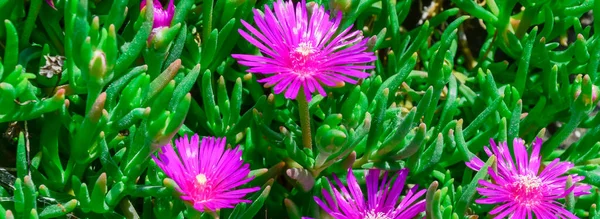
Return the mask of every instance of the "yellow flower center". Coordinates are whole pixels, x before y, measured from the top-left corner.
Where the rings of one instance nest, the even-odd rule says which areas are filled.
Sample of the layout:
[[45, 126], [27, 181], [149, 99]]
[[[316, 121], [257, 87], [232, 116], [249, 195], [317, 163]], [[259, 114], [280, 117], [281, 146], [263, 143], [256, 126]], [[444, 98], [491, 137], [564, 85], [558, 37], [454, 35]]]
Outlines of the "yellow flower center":
[[207, 181], [206, 175], [205, 175], [201, 173], [202, 174], [198, 174], [196, 177], [196, 182], [200, 185], [205, 185]]
[[315, 52], [316, 51], [309, 42], [303, 42], [298, 45], [298, 46], [295, 50], [295, 52], [300, 54], [303, 56], [308, 56]]
[[538, 177], [537, 176], [528, 174], [529, 175], [524, 175], [518, 176], [518, 183], [522, 185], [527, 191], [531, 191], [532, 189], [536, 189], [542, 185], [542, 180]]

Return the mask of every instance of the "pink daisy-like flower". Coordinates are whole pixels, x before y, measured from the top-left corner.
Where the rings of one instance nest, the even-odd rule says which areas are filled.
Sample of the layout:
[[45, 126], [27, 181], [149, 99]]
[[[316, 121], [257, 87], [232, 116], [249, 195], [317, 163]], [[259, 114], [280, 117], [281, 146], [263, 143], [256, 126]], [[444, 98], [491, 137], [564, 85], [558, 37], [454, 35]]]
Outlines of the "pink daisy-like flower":
[[181, 199], [191, 203], [196, 210], [203, 211], [206, 209], [213, 211], [224, 208], [232, 208], [239, 203], [250, 203], [251, 201], [242, 199], [249, 193], [255, 192], [260, 189], [259, 187], [236, 189], [238, 187], [244, 185], [252, 180], [252, 177], [248, 177], [250, 170], [248, 164], [245, 164], [241, 158], [242, 153], [237, 146], [235, 149], [226, 149], [226, 138], [205, 138], [200, 141], [198, 135], [194, 135], [189, 141], [187, 136], [178, 139], [175, 143], [178, 153], [174, 149], [170, 144], [166, 145], [162, 147], [162, 153], [158, 153], [158, 157], [152, 156], [157, 165], [164, 171], [167, 176], [175, 181], [180, 189]]
[[[169, 0], [169, 2], [166, 11], [163, 7], [160, 1], [158, 0], [153, 0], [154, 19], [153, 26], [153, 30], [164, 27], [170, 27], [175, 12], [175, 8], [173, 0]], [[146, 0], [142, 0], [141, 2], [140, 9], [143, 9], [146, 5]]]
[[[568, 177], [565, 173], [574, 166], [571, 162], [562, 162], [557, 158], [541, 169], [542, 161], [539, 155], [542, 141], [539, 137], [533, 142], [531, 155], [529, 156], [523, 140], [516, 137], [513, 142], [514, 161], [506, 142], [502, 142], [499, 146], [490, 139], [491, 149], [486, 147], [485, 151], [488, 156], [496, 155], [497, 159], [497, 173], [490, 167], [489, 172], [492, 182], [482, 180], [478, 182], [482, 187], [476, 189], [484, 197], [475, 201], [479, 204], [499, 204], [489, 213], [498, 218], [532, 218], [533, 214], [537, 218], [578, 218], [564, 208], [557, 200], [564, 198], [571, 192], [576, 196], [588, 194], [591, 186], [578, 184], [566, 189], [566, 185]], [[471, 161], [466, 163], [469, 168], [478, 171], [484, 166], [484, 162], [475, 156]], [[573, 184], [582, 181], [585, 177], [571, 174]]]
[[366, 200], [360, 187], [351, 169], [349, 168], [347, 178], [347, 187], [334, 175], [338, 188], [332, 185], [334, 196], [332, 197], [325, 189], [322, 191], [325, 202], [315, 196], [314, 199], [321, 208], [335, 219], [410, 219], [425, 211], [425, 200], [416, 201], [427, 192], [423, 190], [418, 191], [418, 186], [415, 186], [407, 192], [406, 196], [400, 201], [400, 196], [403, 190], [408, 172], [407, 168], [399, 171], [398, 176], [394, 183], [387, 181], [388, 176], [388, 172], [384, 171], [383, 181], [379, 182], [380, 170], [376, 169], [370, 169], [367, 174], [366, 179], [366, 187], [367, 191]]
[[240, 29], [239, 33], [248, 41], [259, 48], [264, 56], [237, 54], [232, 55], [241, 64], [250, 67], [248, 71], [266, 75], [266, 77], [257, 81], [268, 87], [273, 86], [276, 95], [285, 91], [285, 97], [294, 100], [302, 88], [306, 97], [310, 101], [313, 93], [317, 92], [326, 97], [326, 93], [322, 85], [330, 86], [340, 86], [345, 82], [356, 84], [358, 79], [366, 78], [370, 75], [362, 70], [375, 68], [366, 64], [376, 59], [373, 52], [366, 52], [367, 46], [367, 39], [363, 39], [362, 31], [351, 31], [351, 26], [335, 36], [342, 19], [341, 11], [332, 21], [328, 12], [321, 6], [314, 4], [310, 14], [307, 9], [305, 0], [303, 0], [294, 7], [292, 2], [279, 0], [273, 4], [273, 11], [266, 5], [264, 14], [254, 8], [254, 19], [258, 30], [242, 20], [242, 24], [247, 28], [252, 35]]

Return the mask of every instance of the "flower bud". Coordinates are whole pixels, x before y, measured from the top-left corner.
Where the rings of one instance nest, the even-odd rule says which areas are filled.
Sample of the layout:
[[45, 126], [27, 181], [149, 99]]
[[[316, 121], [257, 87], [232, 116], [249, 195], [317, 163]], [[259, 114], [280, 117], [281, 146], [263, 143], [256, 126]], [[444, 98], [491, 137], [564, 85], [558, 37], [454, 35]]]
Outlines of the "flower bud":
[[591, 80], [589, 75], [581, 76], [583, 75], [578, 75], [574, 83], [572, 88], [573, 93], [573, 97], [575, 101], [586, 106], [591, 106], [595, 104], [598, 100], [599, 89], [598, 86], [592, 84]]
[[342, 118], [341, 114], [335, 114], [326, 118], [324, 124], [320, 126], [317, 130], [315, 138], [317, 148], [319, 149], [319, 152], [328, 155], [336, 152], [342, 147], [346, 144], [348, 135], [345, 126], [340, 125]]
[[[153, 5], [154, 16], [153, 29], [155, 29], [163, 27], [169, 27], [172, 21], [175, 11], [175, 7], [173, 1], [174, 0], [169, 0], [169, 2], [166, 11], [160, 2], [159, 0], [153, 0], [152, 6]], [[142, 0], [141, 4], [140, 5], [140, 10], [144, 8], [146, 5], [146, 0]]]
[[[148, 44], [153, 39], [155, 34], [162, 30], [167, 29], [171, 26], [175, 11], [175, 7], [173, 1], [174, 0], [170, 0], [166, 9], [163, 7], [159, 0], [153, 0], [152, 4], [153, 8], [153, 28], [151, 33], [148, 39]], [[146, 0], [142, 0], [140, 6], [140, 10], [143, 10], [146, 6]]]
[[352, 0], [331, 0], [329, 3], [330, 8], [333, 12], [337, 13], [339, 11], [346, 13], [350, 11], [352, 3]]
[[[591, 98], [589, 97], [585, 97], [584, 95], [584, 101], [590, 101], [592, 103], [596, 102], [598, 100], [598, 96], [599, 90], [598, 86], [594, 85], [592, 85], [592, 89]], [[581, 93], [581, 89], [577, 89], [575, 93], [574, 98], [575, 99], [579, 98], [579, 97]]]
[[47, 4], [55, 10], [57, 10], [54, 4], [53, 0], [45, 0]]
[[377, 36], [375, 35], [371, 37], [370, 37], [367, 42], [367, 51], [373, 51], [373, 50], [375, 47], [377, 40]]
[[310, 2], [306, 3], [307, 14], [309, 18], [310, 17], [311, 17], [314, 11], [318, 9], [319, 5], [315, 2]]
[[94, 51], [93, 56], [89, 64], [89, 73], [91, 77], [90, 78], [91, 80], [95, 80], [94, 82], [100, 85], [103, 85], [104, 81], [104, 76], [105, 76], [107, 72], [107, 68], [106, 57], [103, 51], [99, 50], [95, 50], [97, 51]]

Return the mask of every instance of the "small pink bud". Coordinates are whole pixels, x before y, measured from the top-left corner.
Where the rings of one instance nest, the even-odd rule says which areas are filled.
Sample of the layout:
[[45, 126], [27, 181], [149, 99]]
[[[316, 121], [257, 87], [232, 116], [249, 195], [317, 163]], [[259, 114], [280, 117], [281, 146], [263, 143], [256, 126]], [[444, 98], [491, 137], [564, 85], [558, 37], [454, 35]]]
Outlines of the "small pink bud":
[[[159, 0], [153, 0], [153, 6], [154, 16], [153, 29], [155, 29], [163, 27], [169, 27], [171, 24], [175, 11], [175, 7], [173, 1], [174, 0], [169, 0], [169, 2], [166, 11], [163, 7]], [[146, 5], [146, 0], [142, 0], [140, 7], [140, 9], [143, 9]]]
[[48, 5], [54, 9], [57, 10], [54, 4], [53, 0], [45, 0]]

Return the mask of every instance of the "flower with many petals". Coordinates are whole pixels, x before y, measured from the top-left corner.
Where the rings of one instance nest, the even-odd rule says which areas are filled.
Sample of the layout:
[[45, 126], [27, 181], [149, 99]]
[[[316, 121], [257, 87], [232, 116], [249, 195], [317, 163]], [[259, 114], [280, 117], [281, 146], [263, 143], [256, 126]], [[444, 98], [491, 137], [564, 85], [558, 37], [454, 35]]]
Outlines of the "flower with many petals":
[[315, 196], [314, 198], [316, 202], [323, 210], [336, 219], [410, 219], [425, 211], [425, 200], [417, 200], [425, 194], [426, 190], [418, 190], [418, 186], [415, 186], [407, 192], [406, 196], [400, 201], [400, 197], [403, 190], [408, 172], [407, 168], [399, 171], [398, 176], [394, 183], [387, 181], [388, 176], [388, 172], [384, 170], [383, 180], [379, 183], [380, 170], [376, 169], [370, 169], [367, 174], [366, 179], [366, 187], [367, 193], [365, 198], [357, 180], [350, 168], [347, 177], [347, 188], [334, 174], [334, 179], [337, 184], [338, 188], [333, 188], [333, 197], [324, 188], [323, 192], [324, 201]]
[[292, 2], [279, 0], [273, 4], [273, 10], [266, 6], [263, 14], [254, 8], [254, 20], [258, 29], [242, 20], [242, 24], [249, 30], [250, 34], [243, 30], [239, 30], [240, 34], [251, 43], [260, 49], [264, 56], [237, 54], [232, 55], [240, 64], [250, 67], [248, 71], [267, 76], [257, 81], [264, 83], [266, 87], [274, 86], [274, 91], [278, 94], [285, 91], [285, 97], [294, 100], [302, 89], [309, 102], [313, 93], [317, 92], [323, 96], [327, 95], [322, 85], [331, 86], [340, 86], [346, 83], [356, 84], [357, 80], [370, 76], [362, 70], [375, 68], [368, 64], [376, 59], [373, 52], [367, 52], [367, 39], [363, 39], [362, 31], [351, 31], [351, 26], [337, 34], [342, 18], [341, 11], [332, 19], [324, 7], [313, 4], [311, 10], [307, 10], [306, 2], [303, 0], [295, 6]]
[[236, 188], [244, 185], [252, 180], [252, 177], [247, 177], [250, 172], [249, 165], [244, 163], [241, 158], [242, 152], [239, 148], [231, 149], [226, 149], [226, 138], [205, 138], [200, 141], [198, 135], [194, 135], [189, 141], [187, 137], [177, 139], [175, 143], [178, 152], [169, 144], [162, 147], [162, 152], [158, 153], [158, 157], [152, 156], [157, 165], [164, 171], [166, 175], [177, 183], [181, 194], [181, 199], [190, 203], [199, 211], [214, 211], [224, 208], [232, 208], [239, 203], [248, 203], [251, 201], [242, 199], [249, 193], [255, 192], [260, 189], [259, 187], [236, 189]]
[[[540, 155], [540, 149], [542, 145], [542, 141], [539, 137], [533, 142], [532, 151], [529, 157], [523, 139], [516, 138], [513, 142], [514, 159], [505, 141], [498, 145], [491, 139], [491, 149], [486, 147], [485, 151], [488, 156], [496, 155], [497, 159], [497, 172], [490, 166], [488, 171], [492, 181], [479, 180], [481, 187], [476, 190], [484, 197], [475, 201], [479, 204], [495, 204], [499, 205], [489, 212], [497, 218], [532, 218], [533, 214], [537, 218], [578, 218], [566, 209], [556, 200], [564, 198], [572, 192], [576, 196], [588, 194], [591, 187], [587, 185], [576, 185], [566, 188], [567, 180], [569, 176], [564, 174], [575, 165], [568, 162], [561, 162], [558, 158], [543, 167]], [[471, 161], [466, 163], [469, 168], [478, 171], [485, 165], [481, 159], [474, 157]], [[571, 175], [573, 184], [583, 180], [584, 176]]]

